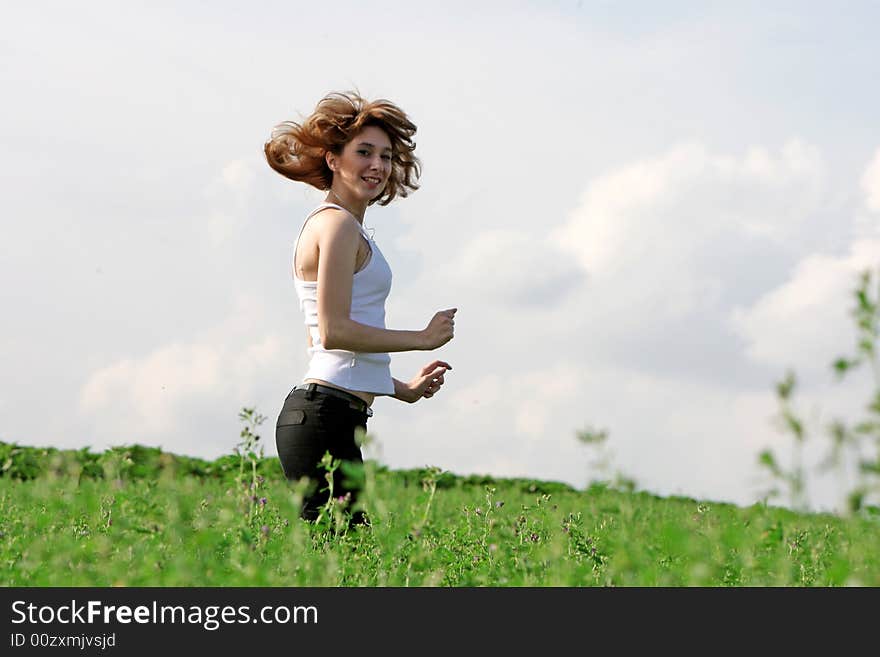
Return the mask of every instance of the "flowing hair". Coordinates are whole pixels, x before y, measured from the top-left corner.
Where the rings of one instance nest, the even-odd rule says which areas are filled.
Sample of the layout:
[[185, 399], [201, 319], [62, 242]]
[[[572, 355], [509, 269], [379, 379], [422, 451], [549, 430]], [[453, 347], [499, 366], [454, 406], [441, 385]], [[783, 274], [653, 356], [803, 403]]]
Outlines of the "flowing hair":
[[421, 172], [419, 159], [414, 155], [416, 126], [399, 107], [386, 99], [367, 101], [356, 92], [332, 92], [319, 101], [313, 113], [301, 123], [286, 121], [276, 126], [264, 147], [265, 156], [270, 167], [287, 178], [306, 183], [320, 190], [327, 190], [332, 186], [333, 174], [325, 160], [325, 153], [330, 152], [340, 154], [345, 145], [365, 127], [377, 126], [387, 134], [392, 144], [392, 163], [390, 176], [382, 194], [371, 200], [369, 204], [387, 205], [397, 196], [406, 197], [418, 188], [417, 181]]

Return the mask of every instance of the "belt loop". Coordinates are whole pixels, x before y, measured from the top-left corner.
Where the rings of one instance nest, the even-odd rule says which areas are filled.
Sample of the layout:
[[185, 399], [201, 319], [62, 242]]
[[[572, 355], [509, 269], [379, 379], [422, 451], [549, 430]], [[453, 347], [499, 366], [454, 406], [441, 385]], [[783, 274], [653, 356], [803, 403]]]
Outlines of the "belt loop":
[[315, 389], [317, 384], [316, 384], [312, 382], [308, 384], [306, 393], [306, 397], [308, 400], [312, 400], [314, 396]]

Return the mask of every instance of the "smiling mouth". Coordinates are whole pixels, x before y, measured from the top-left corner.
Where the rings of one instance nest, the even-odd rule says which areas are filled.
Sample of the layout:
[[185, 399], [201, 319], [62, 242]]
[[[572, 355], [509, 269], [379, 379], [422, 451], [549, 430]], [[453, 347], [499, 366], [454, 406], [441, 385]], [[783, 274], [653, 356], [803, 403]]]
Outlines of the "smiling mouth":
[[373, 177], [362, 177], [362, 179], [371, 184], [379, 184], [381, 181], [381, 179]]

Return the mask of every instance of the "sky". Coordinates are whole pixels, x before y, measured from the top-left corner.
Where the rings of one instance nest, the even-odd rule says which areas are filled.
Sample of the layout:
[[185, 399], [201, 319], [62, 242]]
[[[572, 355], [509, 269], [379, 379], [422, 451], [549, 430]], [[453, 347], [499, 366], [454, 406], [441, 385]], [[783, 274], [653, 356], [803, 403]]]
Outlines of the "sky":
[[[0, 31], [0, 173], [4, 182], [0, 220], [0, 441], [97, 450], [133, 442], [209, 459], [233, 452], [241, 430], [240, 409], [254, 408], [268, 419], [257, 429], [267, 455], [275, 455], [274, 424], [285, 397], [307, 369], [306, 333], [290, 273], [292, 246], [305, 216], [324, 197], [319, 191], [283, 178], [267, 167], [261, 150], [275, 123], [305, 118], [325, 93], [353, 89], [398, 103], [416, 123], [422, 187], [409, 198], [369, 208], [366, 219], [395, 276], [385, 312], [388, 328], [423, 329], [437, 310], [457, 307], [455, 339], [435, 352], [392, 353], [392, 375], [404, 381], [437, 357], [453, 365], [438, 396], [411, 405], [384, 396], [375, 400], [367, 455], [393, 468], [439, 467], [450, 472], [561, 481], [579, 487], [618, 471], [649, 492], [748, 505], [764, 498], [769, 482], [756, 462], [762, 449], [793, 459], [793, 440], [779, 425], [775, 387], [789, 369], [798, 375], [794, 403], [809, 429], [804, 462], [817, 463], [829, 448], [828, 421], [859, 419], [875, 385], [867, 367], [838, 382], [829, 363], [856, 350], [851, 297], [861, 271], [877, 267], [880, 256], [880, 51], [874, 28], [880, 21], [878, 3], [757, 2], [253, 2], [32, 2], [6, 7]], [[848, 484], [811, 470], [808, 490], [811, 509], [836, 509]], [[587, 429], [607, 431], [606, 470], [576, 435]]]

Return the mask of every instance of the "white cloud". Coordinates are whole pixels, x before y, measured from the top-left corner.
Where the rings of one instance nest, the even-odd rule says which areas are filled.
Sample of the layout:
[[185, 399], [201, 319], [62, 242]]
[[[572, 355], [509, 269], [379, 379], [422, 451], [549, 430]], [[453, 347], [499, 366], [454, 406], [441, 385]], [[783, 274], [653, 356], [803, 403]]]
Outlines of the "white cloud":
[[209, 393], [220, 381], [219, 364], [222, 356], [216, 347], [209, 345], [175, 345], [158, 348], [141, 360], [125, 359], [97, 371], [89, 378], [82, 391], [80, 399], [82, 409], [85, 413], [101, 417], [104, 427], [114, 426], [117, 431], [132, 430], [152, 436], [175, 431], [175, 407], [194, 395]]
[[875, 153], [873, 158], [866, 169], [861, 179], [862, 188], [865, 194], [865, 199], [866, 205], [872, 212], [880, 212], [880, 148]]
[[532, 443], [538, 442], [544, 444], [547, 436], [558, 429], [552, 419], [564, 414], [564, 409], [573, 405], [581, 395], [583, 374], [577, 369], [565, 364], [557, 364], [548, 368], [526, 372], [512, 378], [510, 384], [513, 394], [514, 429], [520, 435], [524, 436]]
[[284, 353], [284, 341], [276, 332], [253, 333], [253, 322], [265, 314], [260, 307], [246, 298], [239, 298], [234, 313], [224, 322], [187, 343], [178, 342], [157, 347], [141, 358], [125, 358], [90, 373], [81, 390], [78, 399], [80, 416], [94, 424], [93, 438], [97, 444], [108, 445], [131, 442], [161, 445], [179, 452], [215, 457], [217, 450], [228, 451], [234, 442], [229, 435], [193, 435], [212, 425], [217, 409], [228, 409], [229, 416], [258, 390], [273, 382], [265, 374], [280, 361]]
[[266, 191], [265, 177], [258, 178], [257, 173], [261, 163], [253, 159], [245, 159], [241, 158], [227, 162], [205, 188], [204, 197], [210, 208], [206, 212], [204, 218], [200, 218], [200, 228], [203, 235], [207, 236], [210, 246], [215, 248], [227, 243], [233, 243], [247, 224], [252, 211], [258, 180], [260, 193]]
[[796, 267], [790, 279], [778, 287], [769, 291], [750, 307], [733, 309], [730, 325], [746, 340], [746, 354], [752, 360], [782, 368], [829, 371], [832, 360], [838, 356], [854, 353], [855, 331], [850, 313], [854, 301], [852, 293], [858, 282], [858, 275], [865, 269], [874, 269], [880, 260], [880, 240], [865, 240], [854, 242], [848, 254], [840, 256], [816, 254], [805, 257]]
[[[503, 400], [503, 392], [506, 387], [503, 378], [497, 374], [490, 374], [474, 378], [469, 381], [459, 382], [451, 392], [447, 391], [448, 399], [448, 405], [457, 415], [472, 414], [488, 406], [493, 406]], [[455, 382], [455, 374], [449, 374], [450, 378]]]
[[530, 306], [551, 306], [556, 304], [584, 279], [583, 272], [571, 256], [548, 243], [545, 238], [520, 230], [497, 229], [480, 232], [460, 245], [461, 253], [448, 269], [450, 281], [458, 289], [465, 289], [490, 303], [500, 302], [527, 312]]
[[256, 176], [254, 169], [253, 164], [242, 159], [237, 159], [224, 166], [221, 173], [221, 177], [223, 181], [228, 187], [246, 194], [251, 190]]
[[585, 292], [553, 314], [551, 325], [572, 329], [556, 341], [581, 339], [578, 353], [610, 363], [626, 362], [632, 367], [714, 380], [720, 367], [728, 373], [725, 383], [750, 377], [739, 356], [739, 338], [728, 326], [727, 316], [733, 307], [751, 304], [769, 288], [783, 280], [797, 251], [820, 240], [826, 228], [819, 222], [828, 205], [824, 161], [814, 146], [792, 139], [776, 152], [756, 145], [740, 156], [712, 152], [702, 145], [688, 144], [674, 147], [665, 154], [626, 165], [592, 179], [565, 223], [552, 230], [551, 239], [556, 247], [571, 254], [588, 274]]
[[694, 144], [677, 146], [665, 155], [641, 161], [600, 177], [589, 185], [567, 223], [552, 233], [554, 242], [577, 257], [588, 272], [606, 276], [659, 259], [675, 268], [684, 265], [711, 241], [728, 230], [746, 236], [755, 235], [783, 241], [804, 222], [806, 213], [814, 209], [824, 187], [824, 166], [816, 148], [799, 140], [791, 140], [775, 156], [762, 147], [753, 147], [741, 158], [710, 154], [704, 146]]

